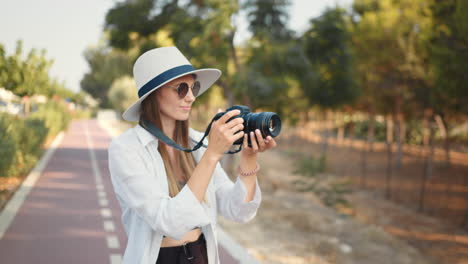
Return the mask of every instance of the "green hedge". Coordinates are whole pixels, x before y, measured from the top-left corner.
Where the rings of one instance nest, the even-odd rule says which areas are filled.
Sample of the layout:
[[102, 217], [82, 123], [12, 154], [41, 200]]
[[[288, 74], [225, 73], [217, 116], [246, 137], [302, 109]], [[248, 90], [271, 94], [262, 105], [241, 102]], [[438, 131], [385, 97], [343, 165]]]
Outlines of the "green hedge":
[[0, 113], [0, 177], [19, 176], [28, 172], [37, 162], [42, 153], [42, 146], [48, 139], [53, 137], [59, 132], [67, 127], [70, 121], [70, 117], [65, 108], [57, 103], [52, 102], [47, 104], [41, 105], [38, 110], [26, 118], [22, 118], [4, 113]]

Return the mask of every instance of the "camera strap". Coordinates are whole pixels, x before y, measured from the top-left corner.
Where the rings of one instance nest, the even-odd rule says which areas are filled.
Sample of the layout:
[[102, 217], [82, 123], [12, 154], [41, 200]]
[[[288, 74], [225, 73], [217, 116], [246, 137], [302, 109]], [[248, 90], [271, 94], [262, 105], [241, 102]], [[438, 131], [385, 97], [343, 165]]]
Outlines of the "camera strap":
[[[212, 123], [213, 123], [214, 119], [211, 121], [206, 130], [203, 137], [202, 138], [192, 149], [188, 149], [181, 146], [175, 142], [163, 133], [160, 129], [150, 122], [143, 119], [139, 121], [140, 126], [141, 126], [150, 133], [157, 138], [162, 141], [166, 144], [172, 147], [181, 151], [188, 152], [192, 152], [198, 150], [202, 145], [205, 149], [207, 146], [203, 144], [203, 140], [207, 137], [210, 131]], [[237, 150], [233, 151], [228, 151], [224, 153], [226, 154], [233, 154], [237, 153], [242, 150], [242, 145], [240, 145], [240, 146]]]

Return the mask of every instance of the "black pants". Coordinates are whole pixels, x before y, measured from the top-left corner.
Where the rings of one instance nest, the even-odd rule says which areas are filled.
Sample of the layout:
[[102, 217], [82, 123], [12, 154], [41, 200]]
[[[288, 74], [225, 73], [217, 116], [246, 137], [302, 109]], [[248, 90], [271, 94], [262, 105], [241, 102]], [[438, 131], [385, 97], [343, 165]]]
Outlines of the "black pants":
[[191, 242], [183, 246], [169, 247], [161, 247], [159, 253], [158, 258], [156, 264], [208, 264], [207, 250], [205, 237], [202, 232], [197, 241]]

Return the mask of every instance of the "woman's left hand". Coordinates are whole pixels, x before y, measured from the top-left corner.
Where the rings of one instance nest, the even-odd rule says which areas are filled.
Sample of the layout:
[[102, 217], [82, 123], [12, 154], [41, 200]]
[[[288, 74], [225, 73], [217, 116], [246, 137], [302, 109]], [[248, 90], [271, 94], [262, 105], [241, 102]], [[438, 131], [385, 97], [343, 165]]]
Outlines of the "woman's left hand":
[[[244, 133], [242, 155], [245, 156], [255, 156], [257, 153], [267, 151], [265, 150], [271, 149], [277, 146], [276, 142], [271, 136], [267, 136], [264, 140], [259, 129], [256, 129], [255, 132], [250, 132], [250, 135]], [[253, 146], [249, 147], [248, 144], [248, 135], [250, 137], [251, 145]]]

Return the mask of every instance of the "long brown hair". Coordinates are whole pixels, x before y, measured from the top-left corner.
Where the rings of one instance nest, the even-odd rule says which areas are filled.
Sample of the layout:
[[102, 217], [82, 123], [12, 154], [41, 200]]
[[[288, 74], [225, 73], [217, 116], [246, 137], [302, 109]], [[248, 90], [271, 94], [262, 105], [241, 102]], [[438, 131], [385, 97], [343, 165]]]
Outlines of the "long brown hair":
[[[179, 193], [181, 189], [177, 183], [177, 178], [184, 180], [184, 182], [187, 182], [195, 169], [195, 161], [192, 154], [182, 151], [175, 151], [175, 159], [173, 163], [175, 166], [181, 168], [182, 174], [178, 178], [175, 174], [175, 169], [170, 161], [169, 155], [167, 150], [168, 146], [160, 141], [158, 145], [158, 150], [160, 153], [165, 166], [168, 182], [169, 190], [169, 194], [172, 198]], [[156, 90], [141, 102], [140, 117], [150, 122], [162, 130], [162, 125], [159, 106], [156, 97], [157, 90]], [[173, 138], [176, 143], [185, 148], [189, 148], [189, 121], [187, 120], [182, 121], [176, 120]]]

